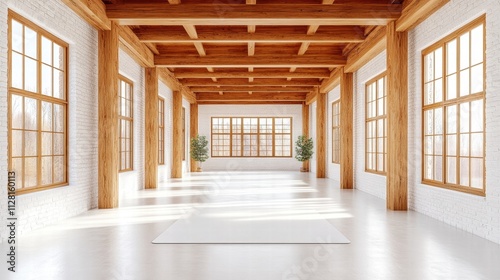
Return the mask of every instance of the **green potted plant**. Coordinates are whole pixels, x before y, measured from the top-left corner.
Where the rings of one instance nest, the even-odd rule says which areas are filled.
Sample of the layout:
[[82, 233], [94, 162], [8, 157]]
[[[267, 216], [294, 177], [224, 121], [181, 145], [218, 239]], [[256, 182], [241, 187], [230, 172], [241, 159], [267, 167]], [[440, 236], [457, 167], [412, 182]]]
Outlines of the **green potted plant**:
[[203, 136], [197, 135], [196, 137], [192, 138], [191, 137], [190, 150], [190, 154], [191, 158], [197, 162], [198, 162], [197, 171], [198, 172], [202, 172], [201, 163], [206, 161], [209, 157], [208, 152], [209, 152], [208, 145], [208, 141], [207, 141], [205, 136]]
[[[299, 161], [301, 162], [305, 162], [311, 159], [313, 154], [313, 142], [312, 138], [307, 138], [307, 136], [303, 135], [301, 135], [296, 142], [295, 152], [296, 152], [295, 158]], [[300, 171], [302, 172], [306, 172], [309, 170], [305, 169], [307, 168], [301, 167]]]

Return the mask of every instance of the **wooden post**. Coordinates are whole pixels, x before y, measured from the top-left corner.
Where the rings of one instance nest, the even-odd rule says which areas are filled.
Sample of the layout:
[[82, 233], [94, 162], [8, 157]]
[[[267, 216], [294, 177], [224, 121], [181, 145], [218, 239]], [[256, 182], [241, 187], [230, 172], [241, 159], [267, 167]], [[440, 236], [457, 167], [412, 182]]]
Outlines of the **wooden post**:
[[[308, 105], [304, 102], [302, 106], [302, 134], [306, 136], [308, 139], [309, 135], [309, 105]], [[305, 171], [309, 171], [309, 167], [310, 165], [309, 160], [303, 162], [303, 168]]]
[[114, 208], [118, 206], [118, 181], [119, 159], [119, 147], [118, 138], [119, 134], [118, 117], [118, 59], [119, 39], [117, 27], [116, 23], [112, 22], [110, 30], [99, 31], [98, 46], [98, 99], [99, 117], [98, 127], [99, 131], [98, 136], [98, 152], [99, 156], [98, 163], [98, 207], [101, 209]]
[[145, 94], [145, 189], [156, 189], [158, 184], [158, 129], [158, 117], [158, 72], [156, 68], [146, 68]]
[[182, 129], [183, 131], [182, 114], [182, 94], [178, 91], [173, 91], [173, 129], [172, 150], [173, 154], [172, 169], [172, 178], [182, 178], [182, 160], [184, 151], [183, 150], [183, 136]]
[[340, 189], [353, 189], [353, 113], [353, 73], [344, 73], [344, 68], [341, 68], [340, 75], [340, 124], [341, 128], [340, 153]]
[[387, 26], [387, 125], [387, 200], [387, 208], [391, 210], [407, 210], [407, 189], [408, 139], [408, 64], [408, 37], [407, 32], [396, 32], [396, 22], [392, 21]]
[[[195, 138], [198, 134], [198, 104], [194, 103], [190, 105], [190, 138]], [[197, 172], [197, 162], [190, 157], [190, 171], [193, 172]], [[189, 143], [190, 145], [190, 140]]]
[[318, 88], [316, 88], [317, 94], [317, 98], [316, 103], [317, 105], [316, 114], [316, 161], [317, 159], [316, 172], [317, 178], [326, 178], [326, 116], [326, 112], [327, 94], [320, 92]]

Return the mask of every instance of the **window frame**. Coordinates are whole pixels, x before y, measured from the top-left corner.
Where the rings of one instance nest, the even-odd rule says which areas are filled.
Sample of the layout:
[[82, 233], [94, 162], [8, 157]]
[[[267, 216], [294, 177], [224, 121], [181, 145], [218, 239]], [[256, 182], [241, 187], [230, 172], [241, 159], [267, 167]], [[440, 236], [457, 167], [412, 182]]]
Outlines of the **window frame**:
[[[332, 163], [336, 164], [340, 164], [340, 156], [341, 142], [340, 144], [341, 138], [341, 134], [340, 113], [340, 98], [332, 103]], [[338, 139], [336, 139], [335, 135], [335, 131], [338, 131]], [[338, 157], [336, 157], [336, 152], [338, 152]]]
[[[121, 110], [120, 108], [121, 104], [118, 102], [119, 109], [118, 110], [118, 119], [119, 125], [118, 123], [119, 131], [118, 139], [119, 145], [119, 173], [128, 172], [134, 170], [134, 85], [133, 81], [124, 76], [119, 73], [118, 78], [119, 87], [118, 85], [118, 98], [121, 99], [120, 92], [120, 85], [122, 81], [126, 83], [130, 86], [130, 113], [131, 117], [125, 117], [120, 114]], [[128, 168], [122, 169], [122, 159], [121, 155], [123, 151], [122, 152], [121, 145], [121, 120], [129, 121], [130, 123], [130, 167]]]
[[[159, 115], [158, 126], [158, 165], [165, 165], [165, 100], [162, 96], [158, 96], [158, 111]], [[161, 134], [163, 138], [163, 142], [160, 138]]]
[[[480, 196], [486, 196], [486, 108], [486, 58], [486, 15], [483, 14], [447, 35], [425, 49], [421, 53], [421, 89], [422, 93], [421, 106], [422, 106], [421, 119], [422, 126], [421, 131], [421, 142], [422, 146], [421, 153], [421, 184], [427, 185], [460, 192]], [[446, 182], [448, 177], [447, 160], [448, 156], [447, 145], [447, 136], [449, 135], [447, 129], [447, 109], [451, 106], [457, 106], [457, 124], [459, 127], [460, 121], [460, 105], [472, 102], [482, 100], [483, 106], [483, 131], [481, 132], [483, 136], [482, 157], [482, 189], [450, 183]], [[460, 49], [459, 38], [466, 33], [470, 32], [482, 24], [483, 26], [483, 92], [471, 93], [465, 96], [460, 96], [460, 72], [466, 68], [460, 70]], [[441, 109], [442, 109], [443, 127], [442, 168], [442, 182], [425, 178], [425, 139], [426, 135], [425, 128], [425, 114], [427, 110]], [[438, 49], [442, 47], [442, 92], [443, 96], [441, 101], [425, 105], [425, 57]], [[457, 69], [456, 73], [457, 95], [455, 98], [448, 100], [446, 96], [448, 85], [446, 79], [448, 75], [447, 70], [448, 66], [447, 51], [447, 44], [454, 40], [457, 40], [457, 56], [456, 65]], [[457, 138], [457, 148], [455, 158], [457, 159], [456, 168], [456, 179], [460, 178], [460, 172], [458, 160], [462, 158], [460, 154], [460, 136], [463, 134], [471, 134], [476, 132], [462, 132], [458, 129], [455, 134]], [[478, 157], [472, 157], [469, 150], [469, 156], [462, 156], [469, 159], [469, 183], [471, 180], [470, 159]], [[471, 41], [469, 37], [469, 63], [471, 58]], [[478, 65], [468, 65], [469, 72], [472, 67]], [[469, 82], [472, 74], [469, 73]], [[469, 90], [471, 86], [469, 83]]]
[[[37, 161], [37, 186], [28, 187], [24, 187], [25, 182], [24, 177], [25, 172], [24, 165], [24, 142], [23, 146], [23, 172], [22, 170], [23, 179], [21, 188], [16, 188], [16, 194], [20, 195], [62, 187], [69, 185], [68, 153], [69, 149], [68, 125], [69, 121], [68, 81], [69, 61], [69, 44], [33, 22], [10, 9], [8, 9], [7, 56], [7, 115], [8, 151], [8, 169], [12, 170], [13, 161], [12, 150], [12, 94], [26, 98], [30, 98], [37, 101], [37, 153], [36, 157]], [[42, 122], [41, 118], [42, 110], [41, 105], [43, 101], [55, 105], [60, 105], [64, 108], [63, 119], [64, 123], [62, 127], [64, 130], [63, 136], [64, 168], [63, 174], [64, 178], [63, 182], [42, 185], [42, 160], [43, 156], [42, 147]], [[37, 33], [37, 57], [35, 60], [37, 67], [37, 91], [33, 92], [25, 89], [14, 88], [12, 85], [12, 52], [15, 51], [12, 46], [12, 23], [13, 19]], [[58, 45], [64, 50], [63, 63], [62, 62], [64, 76], [63, 83], [63, 98], [59, 98], [42, 94], [42, 65], [44, 64], [42, 56], [42, 37], [46, 38]], [[23, 65], [23, 84], [25, 73], [25, 65]], [[52, 175], [54, 180], [54, 167], [52, 164]], [[28, 56], [23, 52], [23, 57]], [[52, 157], [57, 156], [52, 153]], [[52, 80], [52, 88], [54, 85]], [[53, 131], [50, 133], [57, 133]]]
[[[293, 137], [293, 117], [276, 117], [254, 116], [237, 116], [233, 117], [225, 116], [219, 117], [211, 117], [210, 128], [211, 142], [210, 140], [211, 150], [211, 157], [216, 158], [291, 158], [293, 155]], [[213, 135], [229, 135], [229, 156], [220, 156], [214, 155], [213, 142]], [[290, 135], [290, 155], [284, 156], [276, 156], [276, 135]], [[252, 156], [244, 156], [244, 135], [256, 135], [257, 143], [255, 146], [257, 147], [257, 155]], [[272, 156], [261, 156], [260, 144], [261, 135], [272, 135]], [[213, 119], [229, 119], [229, 133], [213, 133]], [[276, 119], [290, 119], [290, 133], [280, 133], [276, 132]], [[257, 132], [243, 132], [245, 131], [243, 119], [247, 118], [257, 118]], [[261, 133], [260, 123], [260, 119], [272, 119], [272, 133]], [[233, 135], [240, 135], [241, 147], [240, 151], [242, 156], [237, 155], [233, 156]], [[233, 133], [233, 119], [240, 119], [241, 131], [240, 133]]]
[[[365, 158], [365, 172], [379, 175], [386, 176], [387, 172], [387, 140], [388, 132], [387, 127], [388, 123], [387, 118], [387, 75], [386, 70], [365, 83], [365, 128], [364, 126], [365, 136], [364, 138], [365, 142], [365, 150], [364, 154]], [[385, 101], [384, 108], [384, 115], [368, 118], [368, 88], [375, 83], [378, 83], [379, 79], [384, 79], [384, 95]], [[375, 160], [375, 169], [369, 169], [368, 166], [369, 157], [368, 156], [368, 124], [374, 121], [378, 123], [379, 119], [384, 121], [384, 132], [382, 137], [378, 137], [378, 124], [376, 124], [375, 138], [375, 151], [374, 153], [376, 157]], [[380, 154], [378, 148], [378, 141], [380, 138], [384, 139], [384, 149], [382, 153], [384, 156], [384, 164], [383, 171], [378, 171], [378, 154]], [[372, 101], [376, 103], [375, 111], [378, 112], [378, 84], [376, 97], [374, 101]]]

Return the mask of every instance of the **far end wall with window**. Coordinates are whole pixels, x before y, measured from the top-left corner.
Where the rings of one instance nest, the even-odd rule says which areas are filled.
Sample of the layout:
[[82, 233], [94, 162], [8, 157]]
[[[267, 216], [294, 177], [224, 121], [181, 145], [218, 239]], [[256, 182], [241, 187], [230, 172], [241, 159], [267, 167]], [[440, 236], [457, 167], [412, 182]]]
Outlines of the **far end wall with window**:
[[[210, 157], [203, 165], [203, 170], [217, 170], [226, 171], [249, 170], [291, 170], [296, 171], [300, 169], [301, 163], [294, 158], [295, 154], [295, 142], [302, 131], [302, 105], [254, 105], [250, 106], [246, 105], [199, 105], [199, 134], [207, 137], [209, 141], [209, 147], [213, 148], [212, 137], [212, 118], [264, 118], [268, 119], [275, 118], [291, 118], [291, 156], [275, 156], [267, 155], [264, 157], [255, 156], [234, 157], [228, 156]], [[211, 149], [209, 155], [213, 154]]]

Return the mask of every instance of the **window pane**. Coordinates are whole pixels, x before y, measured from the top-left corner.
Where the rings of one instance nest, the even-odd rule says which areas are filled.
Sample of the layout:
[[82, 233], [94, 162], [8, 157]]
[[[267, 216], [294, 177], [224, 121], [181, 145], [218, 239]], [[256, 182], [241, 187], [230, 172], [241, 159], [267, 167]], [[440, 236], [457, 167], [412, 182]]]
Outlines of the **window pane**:
[[457, 97], [457, 85], [456, 74], [454, 74], [447, 77], [447, 99], [449, 100], [453, 99]]
[[15, 20], [12, 20], [12, 26], [11, 24], [12, 30], [12, 49], [20, 53], [23, 53], [23, 25]]
[[24, 134], [24, 155], [27, 156], [37, 156], [37, 132], [31, 132], [25, 131]]
[[54, 87], [53, 85], [54, 91], [53, 96], [56, 98], [64, 99], [65, 98], [64, 93], [64, 88], [65, 84], [64, 79], [64, 72], [58, 70], [54, 70]]
[[469, 69], [467, 69], [460, 72], [460, 96], [465, 96], [470, 94], [470, 84]]
[[52, 157], [43, 157], [42, 160], [42, 185], [47, 185], [52, 184], [52, 172], [53, 168], [52, 163]]
[[53, 81], [52, 76], [52, 69], [51, 67], [46, 65], [42, 65], [42, 91], [41, 93], [48, 96], [52, 96], [52, 85]]
[[434, 119], [433, 116], [433, 110], [428, 110], [424, 112], [425, 122], [425, 134], [428, 135], [433, 134], [433, 123]]
[[483, 104], [483, 100], [478, 100], [471, 102], [471, 132], [482, 132], [484, 129], [484, 118], [483, 113], [484, 109]]
[[53, 66], [59, 69], [64, 69], [64, 58], [65, 52], [63, 48], [57, 44], [54, 43], [53, 48], [54, 53], [53, 58], [54, 56], [54, 64]]
[[20, 89], [23, 89], [23, 67], [24, 69], [23, 63], [23, 59], [22, 55], [12, 52], [12, 57], [11, 78], [11, 83], [12, 87]]
[[457, 159], [454, 157], [448, 157], [447, 160], [447, 183], [455, 184], [457, 183], [456, 172], [456, 167], [457, 169], [456, 163]]
[[25, 186], [23, 187], [33, 187], [37, 186], [38, 175], [37, 172], [38, 169], [37, 158], [29, 157], [31, 158], [25, 158], [25, 164], [24, 168], [25, 172]]
[[29, 56], [33, 58], [37, 59], [37, 33], [33, 30], [25, 26], [25, 55]]
[[64, 130], [64, 117], [65, 119], [64, 109], [62, 105], [58, 105], [54, 104], [54, 131], [57, 132], [63, 132]]
[[469, 158], [461, 158], [460, 161], [460, 185], [465, 186], [469, 186]]
[[443, 119], [442, 108], [439, 108], [434, 110], [434, 133], [437, 134], [442, 134], [443, 132]]
[[433, 156], [425, 156], [424, 165], [424, 179], [428, 179], [432, 180], [434, 172], [433, 171], [434, 165]]
[[12, 130], [11, 137], [13, 138], [11, 139], [12, 145], [12, 156], [15, 157], [19, 157], [23, 156], [23, 131], [16, 130]]
[[480, 25], [471, 31], [471, 64], [474, 65], [483, 62], [483, 57], [484, 53], [483, 46], [483, 30], [484, 26]]
[[463, 156], [469, 156], [469, 136], [470, 138], [469, 134], [461, 134], [460, 137], [460, 155]]
[[481, 159], [477, 159], [473, 158], [472, 160], [471, 158], [471, 167], [470, 165], [471, 173], [471, 187], [482, 189], [483, 187], [483, 178], [484, 174], [483, 169], [483, 160]]
[[434, 154], [437, 155], [442, 155], [443, 149], [443, 145], [442, 136], [434, 136]]
[[16, 95], [11, 95], [11, 112], [12, 128], [15, 129], [23, 129], [24, 125], [23, 124], [23, 97]]
[[435, 159], [435, 166], [434, 168], [435, 172], [434, 176], [434, 180], [439, 181], [443, 181], [443, 164], [442, 157], [440, 156], [436, 156]]
[[61, 183], [66, 181], [66, 175], [65, 177], [66, 172], [65, 163], [65, 157], [63, 156], [55, 156], [54, 159], [54, 183]]
[[447, 126], [447, 133], [456, 133], [457, 131], [457, 107], [458, 106], [455, 105], [447, 107], [447, 120], [446, 118]]
[[461, 70], [466, 68], [469, 67], [470, 63], [469, 62], [469, 43], [470, 45], [469, 37], [470, 33], [466, 33], [460, 37], [460, 68]]
[[37, 123], [38, 111], [37, 102], [35, 99], [29, 98], [24, 98], [25, 102], [25, 108], [24, 112], [25, 112], [24, 118], [25, 122], [24, 128], [28, 130], [37, 130], [38, 128]]
[[426, 56], [425, 57], [425, 81], [432, 81], [434, 78], [434, 53], [435, 52], [431, 53]]
[[46, 133], [42, 133], [42, 155], [52, 155], [53, 153], [52, 146], [53, 148], [52, 141], [52, 133], [48, 133], [44, 132]]
[[42, 131], [52, 131], [52, 122], [53, 124], [52, 115], [52, 103], [46, 102], [42, 102]]
[[37, 63], [35, 60], [25, 57], [25, 68], [24, 76], [25, 74], [24, 85], [24, 89], [28, 91], [35, 92], [39, 91], [38, 90], [37, 82], [38, 80], [38, 72]]
[[52, 48], [52, 41], [43, 36], [42, 37], [42, 62], [49, 65], [52, 65], [52, 53], [53, 55]]
[[464, 104], [460, 104], [460, 132], [468, 132], [470, 131], [469, 122], [469, 114], [470, 112], [469, 107], [469, 103], [462, 103]]
[[434, 148], [433, 136], [426, 136], [425, 138], [424, 153], [428, 155], [429, 155], [433, 154]]
[[471, 148], [470, 146], [471, 152], [471, 156], [476, 157], [482, 157], [484, 156], [483, 151], [484, 142], [483, 141], [483, 134], [481, 133], [475, 133], [471, 134]]
[[457, 136], [455, 135], [448, 135], [447, 138], [447, 155], [452, 156], [456, 156], [457, 146]]
[[443, 90], [442, 79], [439, 79], [435, 81], [434, 86], [434, 95], [435, 99], [434, 102], [437, 103], [442, 102], [443, 100]]
[[481, 92], [483, 91], [484, 80], [483, 73], [483, 63], [471, 68], [471, 94]]
[[453, 40], [447, 44], [447, 74], [457, 73], [457, 39]]
[[443, 64], [442, 49], [443, 48], [438, 48], [435, 52], [435, 78], [437, 79], [442, 77], [443, 72], [442, 68], [443, 68], [442, 62]]
[[424, 86], [425, 94], [424, 100], [425, 104], [426, 105], [434, 103], [434, 83], [432, 82], [430, 82]]
[[23, 187], [23, 179], [24, 175], [23, 171], [23, 165], [24, 159], [22, 158], [13, 158], [12, 161], [12, 170], [16, 172], [16, 189], [19, 189]]

